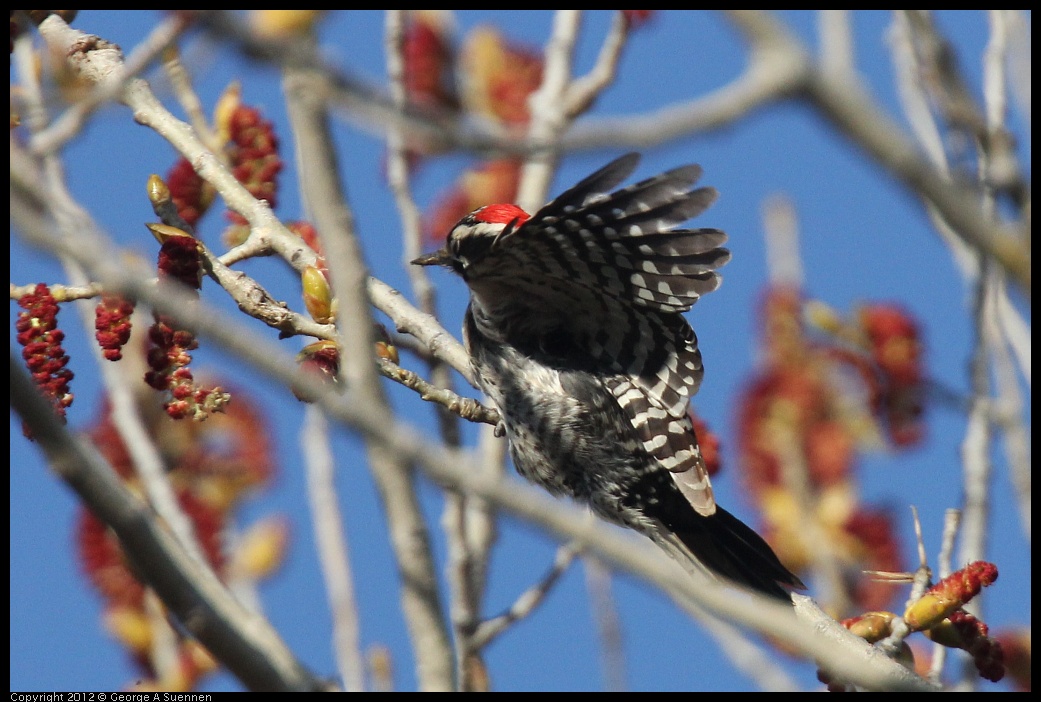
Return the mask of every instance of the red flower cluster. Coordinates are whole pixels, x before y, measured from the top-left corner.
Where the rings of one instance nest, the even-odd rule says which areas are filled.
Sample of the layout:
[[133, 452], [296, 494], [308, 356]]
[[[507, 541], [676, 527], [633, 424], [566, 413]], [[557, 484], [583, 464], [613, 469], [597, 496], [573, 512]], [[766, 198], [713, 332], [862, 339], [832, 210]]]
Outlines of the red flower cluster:
[[[448, 40], [442, 15], [422, 12], [412, 14], [405, 35], [405, 82], [408, 98], [413, 104], [453, 111], [461, 108], [453, 87], [457, 82], [463, 87], [461, 103], [466, 112], [497, 124], [510, 131], [523, 132], [530, 120], [528, 98], [542, 83], [543, 60], [538, 51], [509, 42], [491, 27], [478, 27], [466, 38], [457, 63], [454, 51]], [[437, 198], [437, 202], [424, 219], [424, 237], [437, 242], [463, 216], [478, 207], [497, 202], [512, 202], [516, 197], [521, 161], [514, 157], [485, 162], [466, 171], [454, 185]], [[436, 150], [435, 146], [409, 143], [409, 159], [412, 164]]]
[[969, 653], [981, 677], [992, 682], [999, 682], [1005, 676], [1005, 657], [1001, 643], [988, 635], [989, 631], [988, 626], [961, 608], [953, 612], [943, 621], [925, 631], [926, 636], [935, 642], [948, 647], [964, 650]]
[[[760, 325], [763, 330], [764, 364], [748, 385], [740, 400], [738, 445], [747, 486], [759, 502], [767, 521], [767, 532], [788, 567], [805, 568], [813, 561], [813, 547], [803, 542], [797, 527], [807, 515], [784, 472], [792, 466], [804, 466], [811, 505], [818, 511], [810, 516], [818, 522], [819, 533], [828, 537], [826, 548], [846, 566], [851, 597], [862, 609], [884, 608], [894, 592], [890, 584], [864, 579], [861, 570], [900, 571], [901, 559], [889, 512], [858, 505], [853, 472], [858, 450], [875, 411], [875, 403], [865, 400], [858, 405], [855, 398], [874, 398], [872, 382], [864, 382], [863, 390], [856, 387], [872, 359], [849, 351], [845, 344], [823, 344], [810, 340], [803, 323], [805, 304], [798, 289], [777, 286], [768, 290], [763, 300]], [[867, 380], [874, 380], [875, 373], [867, 372]]]
[[[320, 340], [307, 345], [297, 354], [296, 359], [302, 370], [313, 373], [324, 380], [330, 382], [335, 382], [338, 377], [340, 362], [340, 352], [335, 342], [328, 340]], [[303, 402], [312, 402], [313, 398], [294, 390], [294, 395]]]
[[[90, 510], [82, 509], [76, 530], [79, 552], [83, 568], [92, 584], [104, 598], [109, 606], [144, 607], [144, 586], [138, 581], [126, 562], [119, 540]], [[183, 488], [177, 494], [178, 502], [192, 523], [195, 534], [210, 565], [219, 572], [223, 565], [224, 558], [221, 542], [221, 515], [211, 506], [194, 497], [189, 490]]]
[[509, 128], [516, 129], [526, 127], [530, 120], [528, 98], [542, 83], [543, 61], [540, 53], [532, 49], [506, 40], [494, 28], [478, 27], [469, 35], [463, 49], [461, 58], [464, 90], [464, 105], [469, 111]]
[[816, 351], [807, 341], [800, 321], [802, 301], [798, 291], [788, 288], [774, 288], [767, 292], [762, 307], [761, 321], [766, 357], [765, 367], [752, 379], [741, 400], [739, 412], [739, 445], [748, 483], [756, 495], [768, 488], [784, 484], [781, 468], [790, 450], [795, 450], [804, 457], [809, 475], [815, 486], [822, 488], [847, 480], [854, 458], [853, 439], [844, 423], [838, 395]]
[[[1005, 658], [1002, 645], [999, 641], [988, 636], [988, 627], [963, 609], [964, 605], [979, 593], [982, 587], [992, 584], [998, 576], [996, 566], [987, 562], [979, 561], [968, 565], [932, 587], [916, 602], [907, 609], [903, 619], [912, 631], [921, 631], [934, 642], [944, 646], [965, 650], [971, 655], [981, 677], [994, 682], [1001, 680], [1005, 673]], [[898, 616], [888, 611], [871, 611], [842, 621], [843, 625], [853, 633], [871, 643], [879, 641], [891, 635]], [[827, 679], [821, 672], [818, 677], [833, 690], [841, 690], [843, 686]], [[901, 653], [910, 657], [909, 663], [913, 663], [913, 654], [905, 642]]]
[[630, 30], [639, 29], [652, 19], [656, 11], [650, 10], [620, 10], [627, 23]]
[[215, 198], [216, 192], [213, 186], [199, 176], [187, 159], [180, 157], [168, 173], [165, 180], [178, 213], [185, 222], [194, 227], [209, 208]]
[[158, 272], [161, 280], [176, 280], [189, 289], [197, 290], [201, 287], [202, 275], [202, 264], [197, 239], [181, 231], [179, 235], [165, 236], [162, 241], [158, 257]]
[[455, 111], [460, 106], [455, 88], [454, 74], [455, 52], [447, 29], [448, 21], [442, 11], [428, 10], [409, 12], [403, 38], [404, 87], [408, 101], [412, 104], [426, 109]]
[[[149, 347], [147, 357], [149, 369], [145, 375], [145, 383], [157, 390], [169, 392], [171, 397], [164, 406], [169, 416], [178, 419], [190, 417], [201, 421], [214, 412], [222, 411], [230, 396], [217, 387], [211, 389], [197, 387], [190, 366], [190, 352], [199, 346], [193, 334], [185, 330], [179, 330], [169, 317], [157, 313], [153, 324], [149, 330]], [[198, 243], [194, 238], [182, 232], [178, 235], [165, 236], [159, 254], [158, 266], [160, 279], [175, 279], [194, 291], [200, 287], [202, 271]]]
[[[418, 10], [408, 12], [402, 39], [403, 85], [408, 104], [425, 112], [433, 119], [450, 118], [458, 113], [460, 106], [455, 77], [456, 56], [451, 34], [452, 18], [447, 10]], [[425, 157], [444, 151], [444, 145], [438, 138], [408, 130], [405, 134], [405, 157], [410, 169], [414, 169]]]
[[102, 299], [95, 309], [95, 337], [103, 351], [104, 357], [111, 361], [119, 361], [122, 357], [122, 348], [128, 341], [132, 330], [131, 319], [135, 306], [133, 302], [127, 300], [118, 295], [107, 293], [102, 295]]
[[875, 304], [864, 307], [860, 313], [860, 322], [869, 345], [870, 355], [878, 372], [878, 384], [873, 393], [876, 411], [883, 417], [891, 440], [898, 446], [914, 445], [920, 441], [924, 432], [921, 420], [923, 411], [924, 373], [922, 366], [922, 348], [918, 326], [907, 313], [891, 305]]
[[[45, 396], [51, 399], [57, 414], [65, 421], [66, 409], [75, 399], [68, 386], [75, 374], [66, 367], [69, 360], [62, 346], [64, 334], [57, 325], [58, 304], [51, 293], [49, 287], [41, 283], [36, 285], [33, 291], [21, 297], [17, 303], [25, 311], [19, 313], [16, 323], [17, 340], [23, 347], [22, 355], [33, 380]], [[27, 437], [31, 438], [29, 430], [23, 426], [23, 431]]]
[[[278, 141], [271, 122], [262, 118], [258, 109], [240, 104], [231, 112], [228, 124], [230, 143], [226, 148], [234, 175], [255, 198], [267, 200], [272, 209], [276, 206], [277, 186], [276, 177], [283, 167], [283, 163], [278, 154]], [[229, 212], [229, 220], [245, 225], [245, 221], [238, 213]]]
[[1031, 630], [1027, 627], [1005, 629], [994, 634], [994, 638], [1001, 649], [1007, 674], [1016, 691], [1030, 692], [1032, 688], [1032, 657]]
[[949, 576], [933, 586], [918, 600], [909, 607], [905, 613], [904, 618], [910, 628], [916, 630], [930, 628], [960, 608], [979, 593], [983, 587], [990, 585], [997, 580], [998, 572], [996, 566], [986, 561], [976, 561]]

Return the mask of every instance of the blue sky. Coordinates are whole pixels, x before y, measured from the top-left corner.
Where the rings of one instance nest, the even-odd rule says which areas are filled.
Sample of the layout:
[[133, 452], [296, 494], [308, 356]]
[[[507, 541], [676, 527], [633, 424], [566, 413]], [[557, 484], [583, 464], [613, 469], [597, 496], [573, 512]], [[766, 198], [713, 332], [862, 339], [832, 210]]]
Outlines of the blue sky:
[[[898, 300], [922, 322], [929, 371], [938, 382], [964, 394], [973, 332], [965, 313], [968, 297], [957, 270], [918, 202], [802, 104], [786, 103], [767, 107], [718, 132], [677, 141], [647, 151], [636, 178], [695, 161], [704, 167], [703, 183], [715, 186], [722, 196], [696, 224], [727, 230], [733, 255], [721, 289], [700, 302], [690, 316], [700, 339], [708, 375], [694, 404], [722, 437], [725, 463], [735, 461], [736, 400], [755, 363], [754, 315], [767, 271], [761, 221], [762, 201], [778, 191], [791, 198], [798, 215], [807, 293], [845, 311], [864, 300]], [[117, 690], [137, 675], [126, 654], [99, 628], [100, 602], [79, 571], [70, 539], [77, 509], [75, 497], [52, 475], [11, 418], [11, 690]], [[292, 649], [319, 675], [334, 675], [329, 619], [317, 566], [298, 451], [301, 405], [273, 384], [202, 344], [195, 366], [214, 369], [250, 391], [269, 412], [281, 467], [275, 484], [246, 507], [244, 522], [273, 511], [290, 515], [294, 542], [284, 570], [261, 589], [266, 613]], [[597, 102], [594, 116], [640, 113], [723, 86], [743, 70], [745, 50], [734, 30], [716, 13], [664, 12], [630, 40], [617, 81]], [[155, 219], [143, 190], [149, 173], [165, 173], [175, 159], [173, 149], [154, 133], [133, 123], [126, 107], [107, 107], [64, 155], [71, 192], [119, 244], [153, 260], [155, 243], [142, 224]], [[581, 566], [573, 566], [539, 609], [486, 651], [493, 687], [499, 690], [588, 690], [602, 687], [594, 623]], [[633, 690], [744, 690], [750, 686], [702, 630], [659, 593], [626, 575], [612, 580], [624, 640], [625, 682]], [[334, 434], [342, 499], [361, 610], [362, 643], [390, 648], [398, 690], [414, 689], [415, 681], [377, 496], [354, 437], [339, 429]], [[857, 468], [864, 500], [894, 507], [907, 554], [913, 554], [909, 504], [918, 508], [930, 557], [936, 557], [945, 509], [960, 506], [960, 448], [966, 417], [954, 408], [931, 405], [926, 445], [907, 453], [865, 455]], [[341, 122], [336, 133], [345, 183], [373, 274], [400, 290], [407, 290], [393, 199], [381, 176], [383, 145], [378, 139]], [[285, 150], [278, 213], [286, 221], [302, 216], [278, 71], [249, 63], [212, 44], [194, 39], [184, 52], [203, 103], [209, 107], [231, 78], [243, 79], [243, 98], [275, 122]], [[984, 602], [990, 627], [1030, 622], [1030, 550], [1014, 508], [1004, 459], [997, 455], [990, 547], [1002, 575]], [[486, 614], [497, 614], [550, 567], [557, 544], [535, 528], [505, 517], [493, 562]], [[362, 11], [332, 14], [321, 34], [324, 53], [375, 83], [384, 80], [382, 13]], [[890, 15], [879, 11], [854, 14], [857, 66], [875, 97], [894, 117], [898, 113], [885, 34]], [[93, 340], [70, 308], [61, 313], [75, 377], [70, 425], [88, 427], [101, 396], [87, 344]], [[459, 35], [479, 23], [492, 23], [512, 39], [540, 48], [549, 32], [550, 12], [460, 12]], [[956, 45], [971, 85], [978, 86], [987, 25], [984, 13], [942, 12], [940, 22]], [[131, 49], [158, 17], [152, 12], [82, 11], [74, 25]], [[11, 237], [11, 283], [65, 282], [59, 264]], [[426, 166], [414, 180], [417, 202], [425, 208], [471, 158], [453, 155]], [[552, 189], [554, 194], [622, 152], [608, 149], [565, 157]], [[299, 283], [268, 261], [244, 265], [275, 296], [299, 307]], [[457, 333], [466, 301], [462, 283], [435, 271], [445, 325]], [[715, 482], [717, 501], [749, 522], [755, 519], [735, 472], [725, 470]], [[607, 12], [590, 12], [579, 49], [578, 71], [588, 70], [608, 23]], [[433, 433], [430, 409], [408, 391], [392, 386], [391, 397], [401, 416]], [[439, 533], [441, 503], [437, 486], [422, 481], [421, 496], [442, 565], [445, 542]], [[814, 42], [814, 15], [793, 11], [782, 16], [803, 40]], [[814, 687], [813, 666], [793, 661], [790, 674], [804, 687]], [[224, 310], [235, 308], [211, 283], [202, 294]], [[215, 244], [219, 216], [212, 213], [202, 226], [202, 237]], [[206, 689], [239, 689], [228, 675], [206, 680]], [[171, 94], [156, 83], [161, 98], [173, 106]]]

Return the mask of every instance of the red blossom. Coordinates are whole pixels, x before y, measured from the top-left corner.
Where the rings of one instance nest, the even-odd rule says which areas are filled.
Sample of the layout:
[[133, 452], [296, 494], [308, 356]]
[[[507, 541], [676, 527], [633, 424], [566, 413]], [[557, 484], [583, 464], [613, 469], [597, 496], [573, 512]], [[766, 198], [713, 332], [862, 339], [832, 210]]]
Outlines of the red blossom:
[[998, 571], [994, 564], [984, 561], [976, 561], [955, 572], [930, 588], [922, 597], [908, 608], [903, 616], [912, 630], [928, 629], [947, 617], [953, 612], [959, 609], [979, 593], [983, 587], [991, 585], [998, 578]]
[[192, 418], [201, 421], [214, 412], [222, 412], [231, 397], [219, 387], [201, 388], [196, 384], [192, 372], [188, 367], [192, 359], [189, 352], [199, 346], [191, 332], [173, 330], [169, 325], [171, 320], [158, 314], [156, 320], [149, 332], [150, 347], [147, 354], [148, 370], [145, 375], [145, 383], [157, 390], [169, 392], [170, 399], [164, 405], [167, 414], [174, 419]]
[[[76, 536], [81, 564], [90, 581], [108, 603], [135, 606], [141, 606], [144, 588], [128, 565], [119, 540], [95, 515], [85, 508], [81, 512], [76, 528]], [[185, 487], [177, 493], [179, 505], [191, 522], [196, 536], [209, 563], [219, 572], [224, 562], [222, 547], [223, 516], [191, 494]]]
[[790, 437], [804, 453], [811, 478], [816, 486], [827, 486], [847, 476], [853, 462], [852, 440], [846, 428], [835, 420], [830, 391], [819, 371], [819, 364], [808, 364], [778, 366], [761, 372], [751, 383], [742, 395], [739, 413], [738, 444], [747, 483], [756, 494], [764, 487], [781, 484], [780, 466], [786, 447], [780, 444], [784, 437]]
[[[408, 103], [430, 113], [435, 119], [456, 114], [460, 108], [455, 75], [456, 60], [451, 35], [451, 18], [446, 10], [419, 10], [408, 12], [402, 39], [403, 83]], [[415, 130], [405, 130], [404, 156], [410, 170], [416, 168], [425, 157], [444, 151], [445, 145], [442, 140]]]
[[122, 357], [122, 348], [128, 342], [131, 332], [131, 318], [135, 306], [133, 302], [125, 299], [118, 295], [106, 293], [102, 297], [102, 301], [95, 307], [95, 319], [96, 339], [103, 350], [104, 357], [111, 361], [119, 361]]
[[[146, 645], [151, 636], [145, 601], [145, 586], [140, 582], [128, 563], [119, 540], [100, 520], [87, 510], [83, 508], [76, 526], [76, 537], [81, 565], [86, 576], [105, 601], [106, 621], [115, 637], [130, 649], [134, 659], [147, 675], [155, 675], [156, 671]], [[222, 535], [225, 523], [224, 515], [192, 495], [185, 487], [178, 491], [177, 498], [181, 508], [191, 523], [194, 536], [201, 547], [203, 554], [217, 573], [221, 573], [225, 560], [222, 542]], [[127, 626], [112, 628], [115, 621], [135, 622], [134, 635], [129, 635]], [[189, 643], [178, 634], [178, 644], [182, 646]]]
[[988, 636], [988, 626], [964, 610], [959, 608], [951, 613], [946, 619], [928, 629], [925, 633], [931, 640], [942, 645], [967, 651], [971, 656], [980, 676], [992, 682], [999, 682], [1005, 676], [1005, 658], [1001, 642]]
[[657, 11], [651, 10], [620, 10], [630, 30], [639, 29], [651, 20]]
[[180, 217], [194, 228], [202, 216], [209, 208], [215, 198], [216, 192], [213, 186], [199, 176], [187, 159], [180, 157], [168, 173], [165, 181], [175, 206]]
[[542, 59], [538, 54], [513, 47], [507, 47], [508, 63], [510, 70], [500, 75], [492, 76], [488, 87], [489, 99], [494, 108], [492, 113], [507, 126], [523, 126], [528, 124], [530, 120], [529, 96], [542, 84]]
[[874, 304], [862, 308], [859, 317], [864, 334], [868, 341], [871, 356], [880, 373], [881, 379], [880, 410], [891, 439], [897, 446], [907, 446], [919, 443], [925, 431], [921, 421], [924, 405], [924, 370], [922, 364], [922, 346], [918, 325], [908, 313], [890, 304]]
[[[271, 122], [263, 118], [258, 109], [240, 104], [231, 112], [228, 121], [228, 130], [230, 142], [226, 148], [233, 174], [255, 198], [266, 200], [272, 209], [277, 206], [277, 182], [276, 177], [283, 167], [283, 163], [278, 154], [278, 140]], [[237, 224], [246, 224], [245, 219], [237, 213], [229, 212], [227, 217]]]
[[855, 443], [848, 426], [840, 420], [828, 416], [829, 412], [822, 412], [823, 416], [817, 417], [805, 430], [804, 443], [807, 467], [811, 481], [818, 486], [832, 485], [847, 479], [855, 462]]
[[[320, 340], [305, 346], [297, 355], [297, 361], [303, 370], [314, 373], [325, 380], [335, 382], [339, 374], [340, 353], [334, 341]], [[294, 390], [295, 395], [299, 400], [311, 403], [312, 399]]]
[[[243, 558], [238, 552], [225, 552], [224, 533], [228, 518], [247, 490], [269, 482], [274, 471], [270, 429], [264, 425], [263, 416], [245, 395], [229, 408], [229, 412], [204, 423], [175, 423], [148, 404], [141, 406], [147, 431], [161, 448], [168, 478], [206, 559], [223, 580], [230, 572], [230, 558], [237, 563]], [[74, 527], [77, 550], [84, 574], [104, 599], [105, 627], [128, 651], [144, 673], [158, 689], [190, 689], [202, 674], [213, 671], [218, 665], [199, 645], [179, 632], [174, 632], [180, 660], [176, 671], [167, 666], [158, 678], [149, 645], [155, 634], [145, 603], [145, 587], [139, 582], [116, 537], [101, 521], [84, 509]], [[140, 491], [136, 468], [112, 420], [110, 407], [104, 406], [88, 435], [118, 474], [136, 492]], [[255, 580], [266, 576], [265, 572], [245, 574], [237, 567], [234, 577]]]
[[507, 41], [493, 28], [481, 27], [474, 30], [468, 37], [463, 49], [462, 64], [463, 68], [466, 105], [470, 110], [486, 118], [492, 119], [508, 127], [525, 127], [531, 119], [527, 99], [542, 83], [543, 60], [540, 53], [532, 49]]
[[275, 471], [271, 432], [255, 405], [248, 401], [240, 401], [237, 394], [236, 402], [230, 404], [222, 415], [202, 424], [192, 424], [194, 442], [178, 456], [178, 465], [198, 488], [196, 492], [200, 498], [221, 506], [227, 506], [247, 491], [268, 482]]
[[916, 323], [907, 312], [888, 304], [873, 304], [863, 308], [860, 313], [861, 323], [869, 341], [872, 355], [879, 368], [896, 382], [902, 384], [913, 384], [919, 382], [922, 378], [920, 334]]
[[[163, 407], [169, 416], [176, 419], [191, 418], [202, 421], [213, 412], [221, 412], [231, 397], [219, 388], [203, 389], [196, 384], [189, 366], [192, 359], [190, 352], [199, 346], [192, 332], [178, 329], [170, 317], [155, 312], [155, 320], [148, 333], [149, 345], [146, 357], [149, 369], [145, 375], [146, 383], [158, 391], [169, 391], [170, 398]], [[175, 279], [194, 290], [201, 286], [202, 264], [197, 240], [187, 235], [170, 235], [163, 239], [158, 260], [159, 275], [161, 279]]]
[[[69, 360], [62, 346], [64, 335], [57, 325], [58, 304], [51, 293], [49, 287], [41, 283], [36, 285], [32, 292], [22, 296], [17, 302], [24, 311], [19, 313], [15, 324], [18, 342], [23, 346], [22, 355], [34, 381], [44, 395], [50, 399], [55, 410], [64, 423], [67, 409], [75, 398], [68, 388], [75, 374], [66, 367]], [[31, 439], [29, 429], [23, 425], [23, 433]]]
[[125, 480], [129, 480], [134, 474], [135, 470], [133, 460], [128, 451], [120, 434], [111, 420], [111, 408], [106, 404], [100, 414], [102, 418], [88, 433], [91, 440], [119, 476]]
[[169, 236], [162, 242], [158, 259], [158, 272], [161, 279], [176, 280], [190, 289], [197, 290], [201, 287], [202, 273], [202, 263], [197, 240], [189, 235], [182, 236]]
[[92, 584], [109, 604], [122, 604], [138, 607], [142, 604], [144, 588], [128, 567], [118, 540], [99, 519], [86, 509], [81, 509], [76, 529], [76, 538], [81, 566]]
[[454, 52], [446, 26], [446, 21], [439, 11], [410, 12], [403, 39], [404, 84], [407, 97], [411, 103], [426, 108], [448, 110], [458, 109], [458, 98], [455, 92], [454, 70]]

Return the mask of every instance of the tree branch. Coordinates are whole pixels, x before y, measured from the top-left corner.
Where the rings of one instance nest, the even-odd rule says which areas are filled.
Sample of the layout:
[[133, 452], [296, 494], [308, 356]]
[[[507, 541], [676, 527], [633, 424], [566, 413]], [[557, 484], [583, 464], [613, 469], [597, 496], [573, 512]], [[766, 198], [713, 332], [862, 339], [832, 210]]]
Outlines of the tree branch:
[[318, 691], [326, 685], [306, 669], [292, 654], [266, 620], [242, 607], [209, 570], [198, 567], [172, 535], [159, 525], [153, 512], [122, 483], [111, 466], [87, 441], [73, 436], [38, 392], [12, 350], [9, 371], [11, 405], [31, 428], [35, 439], [57, 475], [73, 489], [96, 516], [115, 532], [137, 572], [154, 589], [181, 624], [250, 689], [273, 691]]

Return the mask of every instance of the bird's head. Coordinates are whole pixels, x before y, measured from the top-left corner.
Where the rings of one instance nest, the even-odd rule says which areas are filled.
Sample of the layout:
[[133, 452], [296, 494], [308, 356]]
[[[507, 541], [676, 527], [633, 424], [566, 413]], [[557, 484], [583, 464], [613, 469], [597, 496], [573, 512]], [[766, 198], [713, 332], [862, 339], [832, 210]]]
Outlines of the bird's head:
[[470, 266], [482, 259], [497, 243], [517, 230], [530, 216], [525, 211], [513, 204], [492, 204], [474, 210], [461, 219], [448, 234], [445, 246], [437, 251], [419, 257], [410, 262], [414, 265], [441, 265], [451, 268], [459, 275], [465, 278]]

